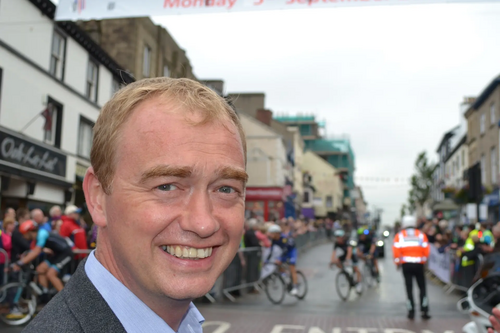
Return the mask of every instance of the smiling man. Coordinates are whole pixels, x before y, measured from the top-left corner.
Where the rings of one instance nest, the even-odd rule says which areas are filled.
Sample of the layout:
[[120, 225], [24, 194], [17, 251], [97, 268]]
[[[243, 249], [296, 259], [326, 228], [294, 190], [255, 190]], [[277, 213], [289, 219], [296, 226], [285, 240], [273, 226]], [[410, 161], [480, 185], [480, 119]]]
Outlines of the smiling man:
[[99, 230], [96, 249], [79, 268], [63, 291], [56, 296], [24, 331], [29, 332], [170, 332], [188, 333], [202, 332], [203, 317], [190, 301], [208, 292], [236, 254], [243, 233], [244, 213], [244, 197], [247, 175], [245, 171], [246, 143], [239, 119], [233, 109], [212, 90], [192, 80], [184, 79], [154, 78], [135, 82], [122, 89], [105, 105], [95, 126], [90, 167], [84, 181], [84, 190], [89, 211]]

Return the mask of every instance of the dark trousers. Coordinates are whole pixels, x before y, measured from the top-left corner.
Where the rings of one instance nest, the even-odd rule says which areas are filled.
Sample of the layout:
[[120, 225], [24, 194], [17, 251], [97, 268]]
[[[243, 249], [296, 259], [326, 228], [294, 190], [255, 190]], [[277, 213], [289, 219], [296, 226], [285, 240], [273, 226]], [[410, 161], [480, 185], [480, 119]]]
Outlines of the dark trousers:
[[410, 263], [402, 264], [402, 268], [405, 281], [408, 301], [408, 309], [411, 313], [415, 311], [415, 306], [413, 294], [413, 279], [415, 278], [420, 291], [420, 301], [421, 311], [425, 313], [429, 312], [429, 307], [428, 300], [426, 292], [426, 285], [424, 268], [424, 264]]

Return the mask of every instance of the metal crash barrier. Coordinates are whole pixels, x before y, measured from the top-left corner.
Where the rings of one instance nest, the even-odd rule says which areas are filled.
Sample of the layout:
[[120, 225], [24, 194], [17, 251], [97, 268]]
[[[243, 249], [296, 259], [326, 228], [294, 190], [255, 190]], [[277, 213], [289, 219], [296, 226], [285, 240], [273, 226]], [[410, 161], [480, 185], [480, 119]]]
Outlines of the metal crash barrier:
[[[449, 249], [443, 252], [439, 252], [435, 246], [431, 244], [431, 248], [427, 270], [428, 275], [437, 279], [444, 284], [443, 288], [448, 295], [455, 290], [459, 290], [464, 292], [468, 290], [473, 284], [476, 281], [484, 275], [485, 262], [488, 262], [488, 266], [496, 266], [500, 267], [500, 255], [494, 254], [489, 254], [485, 256], [479, 255], [476, 257], [471, 259], [474, 263], [467, 266], [462, 266], [462, 257], [457, 255], [457, 251]], [[491, 263], [493, 262], [499, 262], [497, 266]]]
[[[224, 273], [220, 276], [212, 290], [204, 296], [213, 304], [218, 300], [222, 300], [225, 297], [234, 303], [236, 300], [235, 295], [240, 295], [245, 292], [256, 290], [260, 292], [262, 291], [261, 271], [262, 267], [264, 249], [260, 247], [254, 247], [250, 248], [244, 248], [240, 249]], [[320, 230], [299, 235], [295, 238], [296, 246], [300, 253], [327, 240], [326, 234], [325, 230], [321, 229]]]

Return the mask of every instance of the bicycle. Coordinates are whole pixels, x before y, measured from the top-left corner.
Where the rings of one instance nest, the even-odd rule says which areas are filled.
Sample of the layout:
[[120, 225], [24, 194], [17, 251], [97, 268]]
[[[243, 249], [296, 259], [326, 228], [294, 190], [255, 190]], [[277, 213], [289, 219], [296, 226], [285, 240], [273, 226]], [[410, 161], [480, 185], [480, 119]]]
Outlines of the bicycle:
[[[287, 264], [283, 263], [280, 265], [276, 265], [274, 272], [264, 279], [263, 282], [265, 291], [268, 298], [273, 304], [280, 304], [284, 299], [286, 292], [290, 293], [290, 291], [294, 288], [289, 267]], [[297, 286], [298, 292], [295, 297], [300, 300], [304, 299], [308, 290], [307, 279], [301, 270], [297, 270]]]
[[[356, 287], [357, 283], [354, 275], [354, 271], [350, 272], [346, 267], [342, 261], [340, 264], [341, 266], [339, 271], [336, 276], [336, 289], [339, 296], [343, 301], [347, 301], [349, 297], [351, 289]], [[358, 295], [361, 295], [363, 291], [362, 287], [359, 291], [357, 289], [356, 291]], [[332, 265], [329, 267], [333, 269]]]
[[16, 305], [20, 312], [19, 314], [5, 313], [0, 313], [0, 320], [10, 326], [15, 326], [22, 325], [30, 321], [34, 316], [37, 309], [38, 298], [43, 292], [33, 280], [36, 275], [35, 267], [31, 264], [19, 271], [19, 282], [11, 282], [5, 285], [0, 288], [0, 294], [5, 294], [10, 307], [12, 302]]
[[376, 271], [372, 256], [371, 255], [367, 255], [362, 259], [364, 259], [363, 272], [363, 280], [365, 281], [365, 285], [369, 288], [375, 287], [379, 282], [379, 277]]

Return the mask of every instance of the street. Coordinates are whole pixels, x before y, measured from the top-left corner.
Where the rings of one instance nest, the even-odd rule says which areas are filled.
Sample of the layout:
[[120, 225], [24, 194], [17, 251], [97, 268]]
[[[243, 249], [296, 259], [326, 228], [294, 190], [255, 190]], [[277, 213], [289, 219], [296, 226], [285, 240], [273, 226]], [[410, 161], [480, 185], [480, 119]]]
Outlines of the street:
[[342, 302], [336, 292], [334, 282], [336, 271], [329, 270], [328, 265], [332, 247], [330, 243], [315, 247], [299, 257], [298, 267], [308, 275], [309, 291], [304, 301], [298, 301], [288, 295], [282, 305], [272, 305], [264, 295], [247, 295], [234, 303], [200, 306], [200, 309], [206, 320], [205, 333], [244, 333], [248, 332], [271, 333], [288, 332], [329, 333], [358, 332], [362, 333], [373, 332], [395, 333], [424, 332], [442, 333], [446, 331], [461, 332], [462, 326], [468, 322], [467, 317], [456, 311], [456, 302], [461, 298], [458, 294], [446, 295], [440, 286], [428, 281], [428, 292], [432, 319], [424, 323], [418, 316], [414, 323], [406, 319], [405, 292], [402, 274], [396, 271], [391, 259], [391, 250], [386, 247], [386, 258], [380, 260], [382, 279], [380, 286], [367, 291], [359, 298], [353, 291], [348, 302]]
[[[391, 262], [391, 249], [386, 247], [386, 259], [380, 259], [382, 279], [380, 286], [367, 290], [359, 298], [352, 290], [350, 300], [346, 302], [341, 301], [336, 292], [334, 282], [336, 272], [329, 269], [328, 265], [331, 253], [332, 245], [328, 243], [313, 248], [299, 256], [298, 267], [307, 274], [309, 291], [305, 299], [301, 302], [287, 295], [282, 305], [272, 305], [264, 295], [246, 295], [238, 299], [236, 303], [226, 302], [218, 304], [197, 304], [206, 321], [204, 333], [290, 333], [294, 332], [317, 333], [341, 333], [348, 332], [371, 333], [404, 333], [419, 332], [426, 333], [461, 332], [462, 326], [468, 322], [468, 318], [456, 311], [456, 303], [460, 297], [456, 294], [448, 295], [435, 283], [428, 281], [428, 293], [432, 319], [424, 323], [418, 316], [413, 323], [406, 318], [405, 293], [402, 275]], [[0, 325], [1, 333], [21, 332], [21, 328], [8, 328]]]

